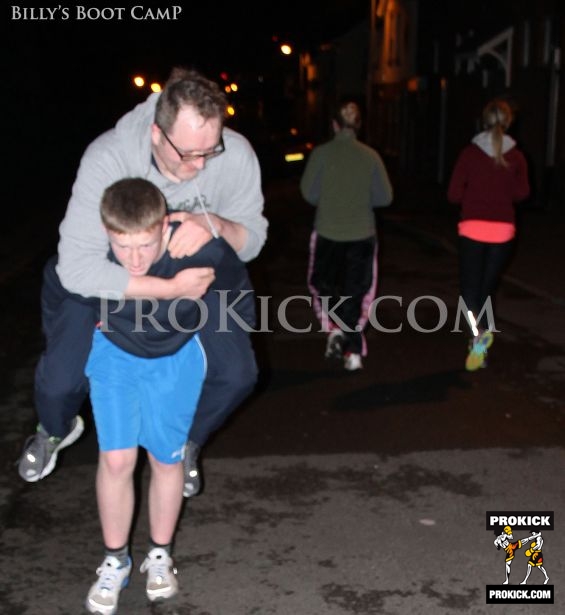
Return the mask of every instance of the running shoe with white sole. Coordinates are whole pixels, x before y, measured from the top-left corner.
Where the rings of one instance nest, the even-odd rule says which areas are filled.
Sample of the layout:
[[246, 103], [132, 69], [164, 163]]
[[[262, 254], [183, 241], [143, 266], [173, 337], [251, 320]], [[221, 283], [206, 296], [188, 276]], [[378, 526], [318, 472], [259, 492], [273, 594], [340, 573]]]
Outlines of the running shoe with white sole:
[[95, 573], [100, 577], [90, 589], [85, 604], [87, 610], [91, 613], [96, 613], [100, 615], [114, 615], [117, 611], [119, 597], [121, 590], [128, 586], [132, 563], [129, 557], [127, 566], [121, 565], [119, 560], [113, 556], [106, 556], [104, 560]]
[[344, 357], [344, 368], [348, 371], [355, 371], [359, 370], [363, 368], [362, 362], [361, 355], [357, 353], [346, 353]]
[[342, 331], [338, 329], [334, 329], [328, 334], [325, 353], [325, 358], [332, 359], [342, 359], [343, 355], [343, 348], [345, 340], [344, 335]]
[[178, 592], [177, 570], [173, 565], [173, 560], [164, 549], [157, 547], [151, 550], [147, 555], [140, 568], [141, 573], [147, 572], [146, 592], [148, 600], [152, 602], [158, 600], [162, 600], [170, 598]]
[[486, 366], [487, 349], [491, 347], [494, 340], [492, 332], [487, 330], [474, 337], [470, 344], [469, 352], [466, 359], [465, 365], [466, 371], [475, 371]]
[[21, 477], [28, 482], [36, 482], [50, 474], [54, 470], [59, 452], [72, 444], [80, 437], [84, 430], [84, 423], [82, 418], [77, 415], [73, 421], [70, 432], [63, 438], [51, 437], [39, 423], [36, 433], [28, 438], [24, 445], [23, 452], [18, 462], [18, 470]]

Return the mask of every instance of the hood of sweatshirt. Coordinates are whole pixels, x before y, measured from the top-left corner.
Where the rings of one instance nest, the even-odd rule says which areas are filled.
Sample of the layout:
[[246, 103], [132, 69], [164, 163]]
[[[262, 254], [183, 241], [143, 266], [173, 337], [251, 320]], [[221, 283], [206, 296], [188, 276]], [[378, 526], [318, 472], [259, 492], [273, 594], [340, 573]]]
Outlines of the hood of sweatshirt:
[[139, 104], [129, 112], [124, 115], [117, 123], [114, 130], [120, 144], [129, 150], [126, 153], [126, 160], [130, 161], [132, 167], [137, 169], [142, 168], [148, 168], [151, 164], [151, 132], [150, 127], [154, 121], [155, 107], [160, 94], [158, 93], [153, 93], [143, 102]]
[[[472, 143], [476, 145], [490, 157], [494, 157], [494, 152], [491, 134], [489, 131], [483, 131], [475, 136], [472, 140]], [[504, 154], [513, 148], [516, 144], [515, 140], [505, 134], [502, 141], [502, 153]]]

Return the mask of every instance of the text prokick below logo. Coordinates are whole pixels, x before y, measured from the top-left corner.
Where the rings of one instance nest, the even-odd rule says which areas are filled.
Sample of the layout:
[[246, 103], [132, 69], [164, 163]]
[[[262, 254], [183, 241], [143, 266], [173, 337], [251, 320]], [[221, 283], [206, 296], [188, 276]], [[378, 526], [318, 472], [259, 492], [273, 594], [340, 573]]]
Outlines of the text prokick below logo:
[[[554, 586], [549, 584], [549, 576], [545, 565], [543, 552], [544, 538], [542, 532], [554, 530], [554, 513], [546, 511], [542, 512], [530, 512], [488, 511], [486, 515], [486, 528], [495, 534], [493, 543], [497, 550], [503, 553], [505, 572], [505, 580], [499, 585], [487, 585], [486, 602], [490, 604], [554, 604]], [[525, 567], [520, 565], [520, 561], [514, 563], [515, 557], [522, 550], [526, 558]], [[517, 579], [511, 585], [511, 574]]]

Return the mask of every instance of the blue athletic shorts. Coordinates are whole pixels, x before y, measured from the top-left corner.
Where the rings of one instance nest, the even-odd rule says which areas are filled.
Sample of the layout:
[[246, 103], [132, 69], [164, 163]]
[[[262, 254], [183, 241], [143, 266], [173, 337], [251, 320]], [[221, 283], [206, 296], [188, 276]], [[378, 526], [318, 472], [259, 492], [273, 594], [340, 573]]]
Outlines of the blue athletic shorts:
[[196, 409], [206, 372], [206, 356], [197, 333], [176, 354], [154, 358], [143, 358], [127, 353], [107, 339], [101, 331], [95, 329], [92, 347], [85, 370], [90, 383], [90, 395], [100, 451], [107, 451], [141, 446], [151, 453], [159, 462], [172, 464], [181, 461], [184, 455], [184, 448]]

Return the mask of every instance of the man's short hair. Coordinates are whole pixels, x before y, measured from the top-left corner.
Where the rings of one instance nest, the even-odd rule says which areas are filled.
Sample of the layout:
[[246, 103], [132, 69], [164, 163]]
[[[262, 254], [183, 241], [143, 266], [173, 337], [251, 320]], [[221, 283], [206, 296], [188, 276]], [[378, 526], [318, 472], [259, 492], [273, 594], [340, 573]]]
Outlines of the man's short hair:
[[217, 83], [207, 78], [196, 70], [179, 67], [174, 67], [158, 99], [155, 114], [155, 123], [164, 131], [169, 131], [175, 122], [179, 111], [182, 107], [189, 106], [193, 107], [201, 117], [205, 119], [218, 118], [222, 123], [226, 113], [227, 99], [225, 94]]

